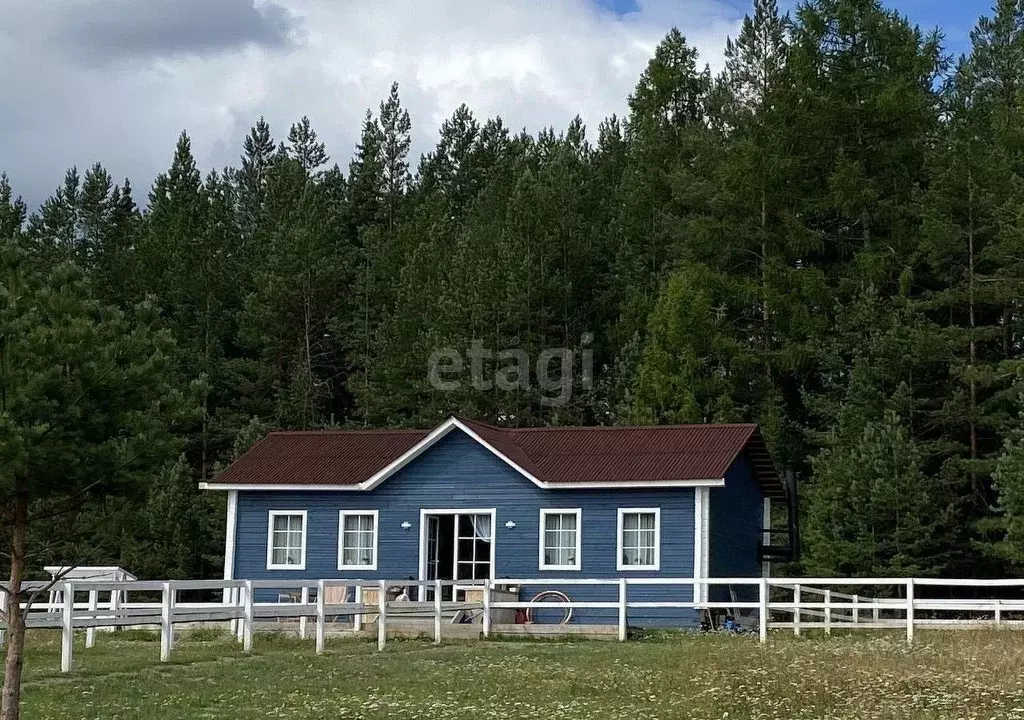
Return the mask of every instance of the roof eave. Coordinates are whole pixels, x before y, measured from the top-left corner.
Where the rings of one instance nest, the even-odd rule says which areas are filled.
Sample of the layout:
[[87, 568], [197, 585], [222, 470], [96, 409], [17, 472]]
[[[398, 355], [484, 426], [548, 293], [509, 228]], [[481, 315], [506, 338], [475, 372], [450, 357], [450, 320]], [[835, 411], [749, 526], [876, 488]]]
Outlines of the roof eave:
[[[715, 479], [634, 481], [594, 482], [540, 482], [539, 487], [546, 490], [629, 489], [689, 488], [706, 487], [725, 487], [725, 478]], [[340, 485], [296, 484], [252, 484], [207, 482], [198, 484], [201, 490], [225, 491], [235, 490], [250, 491], [342, 491], [365, 492], [373, 489], [362, 484]]]

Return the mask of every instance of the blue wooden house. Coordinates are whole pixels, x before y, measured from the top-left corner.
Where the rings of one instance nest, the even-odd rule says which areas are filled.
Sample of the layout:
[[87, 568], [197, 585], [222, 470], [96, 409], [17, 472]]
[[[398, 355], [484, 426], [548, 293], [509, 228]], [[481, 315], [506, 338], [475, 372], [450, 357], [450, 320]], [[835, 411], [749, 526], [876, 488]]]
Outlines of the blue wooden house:
[[[756, 425], [720, 425], [509, 429], [453, 417], [432, 430], [396, 430], [272, 432], [204, 488], [228, 492], [225, 573], [226, 579], [403, 579], [473, 581], [492, 579], [759, 577], [772, 546], [766, 535], [772, 502], [787, 503], [789, 492], [777, 473]], [[630, 612], [630, 624], [686, 626], [696, 622], [691, 610], [649, 609]], [[630, 589], [631, 601], [691, 600], [691, 586], [639, 586]], [[615, 600], [615, 586], [569, 586], [559, 588], [575, 600]], [[576, 613], [577, 622], [615, 622], [614, 609]], [[432, 587], [419, 588], [420, 600], [432, 599]], [[522, 588], [524, 600], [538, 588]]]

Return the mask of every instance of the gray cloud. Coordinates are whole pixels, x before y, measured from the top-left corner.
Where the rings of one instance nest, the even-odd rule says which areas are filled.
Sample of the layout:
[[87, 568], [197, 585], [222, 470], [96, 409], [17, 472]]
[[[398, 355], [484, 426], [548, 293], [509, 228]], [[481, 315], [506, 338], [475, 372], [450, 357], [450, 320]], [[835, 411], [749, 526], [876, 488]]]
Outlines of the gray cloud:
[[287, 42], [292, 26], [290, 15], [281, 7], [267, 2], [256, 7], [252, 0], [87, 0], [64, 6], [60, 12], [31, 19], [46, 28], [47, 42], [66, 56], [87, 65], [140, 57], [171, 57], [181, 54], [200, 54], [220, 52], [249, 44], [278, 48]]
[[11, 68], [0, 96], [0, 171], [7, 170], [16, 190], [34, 207], [51, 193], [71, 164], [83, 169], [99, 160], [117, 178], [129, 177], [142, 204], [154, 176], [168, 167], [178, 132], [188, 130], [198, 162], [205, 170], [236, 163], [246, 131], [261, 114], [271, 122], [276, 139], [283, 138], [290, 123], [307, 114], [334, 159], [345, 167], [358, 138], [364, 111], [377, 106], [395, 80], [413, 119], [413, 153], [425, 152], [436, 142], [438, 125], [463, 101], [481, 118], [500, 114], [511, 128], [564, 127], [579, 112], [592, 131], [604, 116], [625, 111], [626, 99], [659, 40], [676, 23], [713, 67], [720, 66], [725, 35], [735, 32], [742, 13], [730, 0], [643, 0], [638, 11], [621, 18], [599, 9], [594, 0], [211, 0], [0, 0], [0, 67]]

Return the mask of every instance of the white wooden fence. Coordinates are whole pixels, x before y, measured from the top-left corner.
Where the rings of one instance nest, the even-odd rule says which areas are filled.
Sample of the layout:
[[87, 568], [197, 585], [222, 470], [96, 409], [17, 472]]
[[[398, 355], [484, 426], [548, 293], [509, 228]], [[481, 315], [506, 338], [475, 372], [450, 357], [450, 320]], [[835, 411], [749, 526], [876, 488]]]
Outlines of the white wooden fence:
[[[61, 602], [24, 604], [27, 627], [62, 629], [62, 672], [71, 672], [74, 630], [86, 629], [86, 648], [94, 646], [96, 631], [127, 627], [159, 627], [161, 661], [168, 661], [174, 647], [174, 624], [228, 622], [247, 653], [251, 652], [255, 622], [297, 618], [301, 637], [306, 638], [308, 620], [313, 620], [316, 653], [323, 653], [329, 617], [352, 617], [352, 630], [361, 631], [365, 615], [376, 623], [378, 651], [385, 648], [389, 619], [416, 612], [432, 617], [434, 641], [440, 644], [445, 614], [460, 610], [480, 613], [482, 637], [492, 635], [492, 611], [530, 609], [617, 610], [617, 638], [626, 641], [630, 609], [689, 609], [743, 614], [755, 621], [761, 643], [766, 642], [769, 629], [788, 630], [799, 636], [803, 630], [820, 629], [829, 634], [835, 630], [903, 629], [910, 644], [918, 627], [951, 627], [955, 628], [1024, 626], [1024, 600], [978, 596], [984, 593], [1022, 591], [1024, 580], [773, 578], [621, 578], [611, 579], [508, 579], [468, 582], [397, 580], [213, 580], [193, 581], [61, 582]], [[494, 589], [511, 586], [559, 589], [571, 596], [573, 586], [603, 586], [614, 588], [615, 600], [554, 602], [494, 601]], [[644, 601], [630, 598], [630, 587], [690, 588], [696, 600]], [[433, 587], [433, 602], [388, 601], [389, 587]], [[706, 601], [713, 587], [747, 588], [752, 600]], [[482, 598], [477, 602], [442, 601], [442, 587], [475, 588]], [[255, 602], [258, 591], [298, 591], [298, 602]], [[959, 598], [920, 597], [918, 588], [957, 588], [975, 597]], [[224, 595], [221, 602], [180, 602], [181, 592], [215, 592]], [[328, 603], [329, 589], [354, 587], [354, 602]], [[872, 595], [841, 593], [836, 587], [872, 589]], [[160, 600], [130, 601], [129, 594], [159, 594]], [[26, 583], [23, 592], [47, 590], [51, 583]], [[0, 607], [6, 607], [7, 587], [0, 582]], [[366, 589], [376, 590], [373, 603], [362, 602]], [[0, 647], [6, 627], [0, 622]], [[76, 602], [76, 595], [86, 595], [86, 602]]]

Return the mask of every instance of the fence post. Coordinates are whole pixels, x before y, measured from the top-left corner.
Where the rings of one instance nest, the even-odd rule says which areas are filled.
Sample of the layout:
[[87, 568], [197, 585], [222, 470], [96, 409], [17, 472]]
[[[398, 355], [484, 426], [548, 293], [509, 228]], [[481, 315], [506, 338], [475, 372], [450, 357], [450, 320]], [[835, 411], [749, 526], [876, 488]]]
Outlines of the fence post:
[[324, 652], [325, 638], [325, 584], [323, 579], [319, 579], [317, 583], [316, 617], [315, 640], [316, 654], [321, 654]]
[[442, 582], [440, 578], [434, 580], [434, 644], [441, 644], [442, 616]]
[[914, 639], [914, 581], [912, 578], [907, 580], [906, 587], [907, 604], [906, 613], [906, 639], [908, 644], [912, 644]]
[[66, 582], [63, 587], [62, 630], [61, 673], [71, 673], [73, 656], [73, 636], [74, 586], [72, 582]]
[[110, 608], [114, 624], [107, 629], [112, 632], [120, 630], [120, 625], [116, 624], [119, 618], [121, 603], [121, 590], [112, 590], [110, 598]]
[[768, 614], [768, 579], [763, 577], [759, 579], [759, 637], [760, 643], [765, 644], [767, 641], [767, 634], [769, 617]]
[[824, 591], [824, 597], [825, 607], [824, 611], [825, 635], [831, 635], [832, 615], [832, 591], [828, 589]]
[[164, 582], [162, 590], [161, 617], [161, 633], [160, 662], [169, 662], [171, 652], [173, 648], [173, 629], [172, 618], [174, 606], [174, 591], [171, 582]]
[[387, 590], [386, 581], [382, 578], [378, 583], [378, 643], [377, 641], [378, 651], [383, 651], [386, 643], [386, 622], [387, 600], [386, 596]]
[[243, 653], [249, 653], [252, 651], [254, 615], [254, 601], [252, 584], [251, 580], [244, 580], [244, 593], [243, 634]]
[[794, 629], [794, 635], [798, 637], [801, 633], [800, 623], [801, 619], [801, 611], [799, 606], [801, 602], [801, 588], [800, 584], [794, 584], [794, 605], [795, 605], [793, 613]]
[[627, 638], [627, 579], [623, 577], [619, 579], [618, 636], [618, 640], [623, 643]]
[[[233, 587], [230, 587], [225, 590], [223, 601], [226, 605], [229, 605], [232, 610], [237, 606], [237, 589]], [[236, 618], [232, 617], [229, 621], [229, 634], [233, 637], [237, 636], [238, 627]]]
[[994, 601], [994, 619], [995, 625], [997, 629], [1002, 629], [1002, 615], [1001, 604], [1000, 599], [996, 598]]
[[[353, 630], [358, 633], [362, 630], [363, 624], [363, 612], [357, 612], [353, 618]], [[363, 604], [363, 589], [362, 585], [356, 585], [354, 592], [354, 602], [358, 604]]]
[[487, 639], [490, 635], [491, 629], [491, 579], [486, 579], [483, 588], [483, 637]]
[[[307, 625], [306, 608], [303, 607], [302, 612], [304, 613], [300, 616], [299, 623], [299, 633], [300, 639], [305, 640], [307, 636]], [[303, 606], [307, 605], [309, 600], [309, 590], [308, 586], [301, 587], [300, 602]]]
[[855, 606], [852, 611], [852, 618], [855, 625], [859, 623], [860, 612], [859, 607], [856, 606], [859, 604], [859, 595], [854, 594], [853, 597], [853, 603]]
[[[6, 618], [8, 596], [7, 591], [0, 587], [0, 609], [4, 612]], [[6, 632], [4, 628], [0, 628], [0, 650], [2, 650], [5, 642], [5, 636]]]
[[878, 601], [878, 597], [872, 597], [872, 602], [876, 606], [872, 608], [872, 622], [876, 624], [880, 623], [880, 609], [877, 605]]
[[[96, 611], [98, 607], [98, 591], [94, 589], [90, 589], [88, 599], [88, 609], [93, 617], [94, 622], [96, 618]], [[86, 635], [86, 648], [90, 648], [94, 647], [96, 630], [95, 625], [92, 625], [87, 628]]]
[[[241, 643], [243, 641], [244, 631], [244, 618], [241, 617], [236, 619], [235, 631], [237, 642]], [[236, 607], [243, 610], [243, 614], [244, 616], [245, 587], [243, 586], [236, 589]]]

